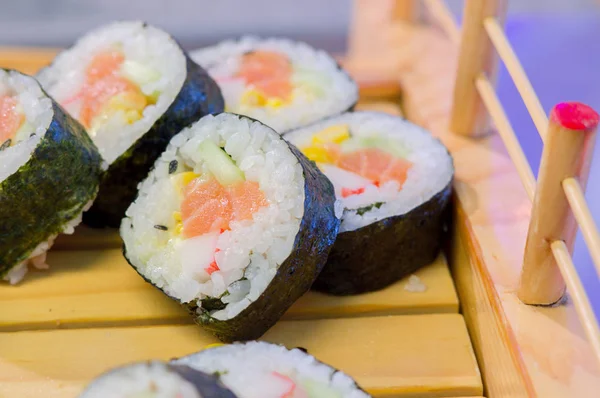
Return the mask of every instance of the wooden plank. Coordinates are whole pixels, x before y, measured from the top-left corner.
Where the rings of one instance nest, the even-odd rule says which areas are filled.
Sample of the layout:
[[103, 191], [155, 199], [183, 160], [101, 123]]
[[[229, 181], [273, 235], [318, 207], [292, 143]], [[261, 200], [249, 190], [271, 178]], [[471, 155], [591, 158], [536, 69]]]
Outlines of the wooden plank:
[[[463, 307], [470, 329], [481, 336], [488, 332], [482, 325], [487, 316], [484, 311], [490, 311], [503, 332], [516, 362], [511, 368], [508, 361], [500, 369], [484, 365], [499, 360], [499, 350], [494, 347], [494, 339], [473, 338], [479, 352], [487, 391], [490, 396], [531, 396], [535, 396], [546, 397], [561, 396], [594, 397], [600, 388], [600, 369], [584, 335], [574, 307], [568, 302], [556, 307], [544, 308], [528, 306], [521, 303], [516, 296], [531, 205], [514, 167], [497, 133], [476, 141], [457, 136], [448, 130], [452, 91], [451, 81], [456, 65], [456, 48], [444, 37], [431, 31], [415, 31], [410, 35], [402, 35], [402, 30], [397, 30], [396, 40], [392, 48], [406, 48], [405, 56], [413, 58], [413, 67], [402, 71], [400, 78], [404, 93], [404, 110], [407, 117], [428, 128], [446, 144], [455, 158], [456, 176], [455, 192], [462, 215], [455, 220], [456, 224], [469, 226], [467, 237], [468, 257], [479, 264], [474, 281], [481, 285], [458, 282], [459, 296], [467, 301], [470, 294], [472, 299]], [[497, 306], [469, 305], [473, 298], [480, 299], [483, 293], [497, 299]], [[505, 395], [508, 379], [516, 382], [512, 386], [519, 395]], [[522, 383], [516, 381], [521, 372], [526, 376]], [[420, 48], [428, 48], [428, 52], [421, 57]], [[473, 288], [484, 289], [473, 297]]]
[[[452, 396], [482, 396], [482, 384], [463, 318], [457, 314], [438, 314], [309, 321], [296, 321], [280, 322], [264, 336], [264, 340], [284, 344], [289, 347], [301, 346], [320, 359], [352, 375], [366, 390], [377, 396], [445, 397]], [[0, 343], [0, 396], [25, 398], [39, 397], [40, 389], [44, 388], [44, 396], [61, 397], [73, 397], [83, 384], [107, 369], [133, 361], [152, 359], [168, 359], [196, 352], [216, 340], [197, 326], [162, 326], [155, 327], [92, 329], [3, 333]]]
[[[513, 336], [507, 333], [504, 325], [507, 321], [500, 309], [500, 299], [492, 287], [490, 279], [486, 272], [479, 256], [472, 256], [481, 249], [473, 246], [474, 242], [470, 238], [471, 232], [466, 224], [454, 223], [453, 238], [449, 251], [454, 279], [460, 294], [460, 300], [465, 319], [469, 327], [471, 336], [481, 371], [487, 382], [487, 391], [492, 396], [518, 398], [535, 396], [531, 382], [517, 353], [513, 351], [515, 342], [509, 341]], [[464, 219], [465, 215], [458, 206], [454, 219]]]
[[[0, 303], [3, 308], [0, 320], [0, 330], [21, 330], [129, 325], [174, 324], [191, 323], [191, 319], [181, 307], [142, 279], [126, 262], [119, 249], [99, 251], [54, 251], [49, 254], [50, 271], [33, 271], [19, 286], [0, 285]], [[458, 301], [445, 259], [442, 255], [437, 261], [415, 273], [427, 288], [426, 292], [412, 292], [405, 289], [406, 281], [402, 280], [384, 290], [357, 296], [338, 297], [311, 292], [300, 299], [285, 315], [285, 319], [304, 319], [366, 315], [458, 312]]]
[[52, 247], [53, 250], [85, 250], [118, 248], [123, 246], [123, 242], [117, 229], [98, 229], [90, 228], [84, 225], [79, 225], [75, 230], [74, 234], [68, 235], [59, 235]]
[[0, 47], [0, 67], [4, 68], [15, 69], [28, 74], [35, 74], [40, 68], [49, 64], [57, 53], [59, 49], [47, 48], [37, 48], [33, 47], [29, 48], [21, 47]]

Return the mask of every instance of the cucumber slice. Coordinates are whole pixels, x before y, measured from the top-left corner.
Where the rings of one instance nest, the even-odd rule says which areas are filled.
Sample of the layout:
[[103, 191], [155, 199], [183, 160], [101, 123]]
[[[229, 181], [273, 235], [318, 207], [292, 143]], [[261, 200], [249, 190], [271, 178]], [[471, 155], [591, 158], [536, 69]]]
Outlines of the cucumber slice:
[[309, 398], [342, 398], [342, 395], [337, 391], [327, 385], [323, 383], [308, 379], [301, 382]]
[[226, 186], [245, 181], [244, 173], [237, 167], [235, 163], [228, 154], [211, 140], [207, 139], [200, 144], [198, 149], [201, 156], [207, 164], [208, 168], [222, 186]]
[[129, 60], [125, 60], [121, 67], [121, 71], [122, 75], [131, 81], [139, 86], [154, 82], [160, 79], [161, 75], [159, 72], [154, 69], [140, 63], [133, 61]]
[[342, 142], [341, 147], [342, 151], [349, 152], [365, 148], [376, 148], [385, 151], [392, 155], [403, 159], [409, 152], [405, 147], [396, 141], [388, 138], [376, 136], [369, 136], [367, 137], [358, 137]]

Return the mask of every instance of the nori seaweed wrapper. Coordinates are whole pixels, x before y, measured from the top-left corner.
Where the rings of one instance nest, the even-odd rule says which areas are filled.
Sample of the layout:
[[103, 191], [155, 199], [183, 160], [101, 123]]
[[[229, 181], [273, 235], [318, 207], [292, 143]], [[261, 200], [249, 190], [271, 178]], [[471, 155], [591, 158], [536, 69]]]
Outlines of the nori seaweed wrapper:
[[185, 80], [177, 96], [166, 111], [143, 136], [138, 139], [132, 146], [111, 164], [101, 181], [99, 194], [92, 208], [84, 214], [83, 220], [86, 225], [93, 227], [105, 227], [118, 228], [126, 210], [136, 197], [138, 183], [146, 178], [155, 161], [166, 148], [171, 138], [193, 122], [208, 114], [217, 114], [224, 111], [224, 99], [218, 86], [205, 70], [195, 63], [185, 54], [187, 71]]
[[61, 233], [66, 223], [80, 214], [87, 203], [96, 195], [102, 171], [102, 159], [96, 147], [83, 128], [78, 122], [67, 115], [58, 104], [52, 101], [53, 116], [51, 123], [27, 162], [0, 184], [0, 262], [0, 278], [6, 275], [10, 269], [28, 258], [30, 253], [42, 242], [46, 241], [50, 236]]
[[450, 215], [449, 206], [452, 189], [452, 182], [430, 199], [407, 213], [386, 218], [352, 231], [340, 232], [329, 256], [327, 264], [312, 287], [313, 290], [336, 295], [345, 295], [358, 294], [382, 289], [434, 261], [438, 256], [443, 244], [444, 231]]
[[202, 398], [238, 398], [235, 394], [222, 383], [217, 375], [212, 375], [201, 372], [185, 365], [173, 364], [167, 365], [169, 369], [175, 372], [184, 379], [193, 385]]
[[[304, 212], [292, 250], [287, 258], [279, 267], [273, 279], [259, 298], [232, 319], [223, 321], [211, 317], [210, 311], [225, 308], [220, 299], [209, 297], [203, 300], [203, 304], [211, 309], [197, 307], [196, 300], [180, 304], [193, 316], [195, 322], [211, 332], [223, 342], [243, 341], [257, 339], [276, 323], [293, 303], [308, 291], [324, 266], [339, 229], [340, 221], [335, 215], [334, 204], [336, 200], [333, 185], [317, 167], [292, 145], [287, 145], [303, 167], [305, 197], [304, 204]], [[148, 282], [154, 285], [151, 280], [141, 274], [127, 256], [126, 246], [123, 245], [123, 255], [133, 268]], [[172, 299], [179, 302], [177, 298], [172, 297], [160, 290]]]

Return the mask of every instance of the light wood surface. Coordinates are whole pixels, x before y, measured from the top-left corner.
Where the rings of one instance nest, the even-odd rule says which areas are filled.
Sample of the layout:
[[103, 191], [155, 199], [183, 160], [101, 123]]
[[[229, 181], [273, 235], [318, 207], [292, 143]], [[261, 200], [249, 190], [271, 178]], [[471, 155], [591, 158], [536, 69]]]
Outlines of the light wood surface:
[[555, 260], [570, 294], [570, 298], [573, 302], [576, 311], [580, 319], [586, 336], [595, 356], [597, 361], [600, 361], [600, 328], [593, 309], [573, 262], [569, 249], [564, 241], [558, 240], [553, 242], [550, 246]]
[[[293, 347], [300, 346], [324, 361], [352, 375], [366, 389], [377, 396], [482, 396], [482, 389], [480, 376], [463, 319], [459, 314], [439, 314], [426, 316], [403, 316], [332, 320], [280, 322], [264, 336], [265, 340]], [[195, 326], [161, 326], [153, 327], [92, 329], [3, 333], [0, 340], [0, 397], [38, 398], [40, 390], [48, 387], [49, 396], [64, 398], [74, 397], [83, 384], [109, 368], [130, 362], [152, 358], [169, 359], [195, 352], [217, 340]]]
[[[450, 245], [449, 253], [452, 273], [459, 292], [462, 312], [468, 325], [480, 368], [485, 380], [486, 393], [491, 397], [505, 397], [516, 398], [535, 397], [534, 388], [517, 349], [511, 333], [507, 333], [507, 325], [508, 321], [501, 308], [501, 301], [498, 294], [494, 289], [493, 282], [485, 270], [481, 250], [477, 243], [471, 237], [473, 232], [467, 224], [455, 223], [453, 227], [453, 239]], [[454, 214], [455, 219], [464, 219], [465, 215], [459, 203]]]
[[[395, 49], [402, 48], [400, 59], [408, 61], [396, 63], [400, 82], [403, 88], [403, 111], [407, 117], [428, 128], [443, 141], [453, 154], [456, 171], [455, 195], [462, 215], [454, 221], [468, 226], [466, 258], [475, 259], [479, 267], [472, 267], [473, 278], [461, 283], [456, 273], [459, 297], [465, 304], [462, 308], [478, 352], [487, 391], [485, 395], [493, 397], [531, 396], [548, 397], [595, 397], [600, 388], [600, 370], [572, 302], [567, 302], [557, 307], [543, 308], [524, 305], [516, 296], [531, 208], [531, 203], [499, 135], [494, 134], [478, 140], [468, 139], [452, 133], [448, 128], [453, 94], [452, 77], [456, 67], [458, 49], [444, 36], [431, 30], [398, 25], [390, 27], [386, 35], [392, 38], [380, 59], [385, 60]], [[490, 334], [489, 323], [495, 321], [504, 336], [481, 338]], [[508, 355], [497, 348], [499, 338], [510, 348]], [[520, 382], [517, 376], [520, 372], [525, 376]], [[500, 361], [506, 365], [493, 368]], [[454, 264], [452, 269], [465, 269]], [[361, 52], [351, 55], [360, 58]], [[472, 289], [481, 289], [478, 295]]]
[[564, 294], [565, 285], [550, 246], [556, 240], [563, 240], [572, 254], [577, 225], [562, 187], [562, 181], [571, 177], [577, 178], [585, 188], [591, 164], [595, 140], [595, 127], [592, 131], [576, 130], [564, 127], [556, 117], [556, 107], [550, 119], [540, 165], [536, 192], [534, 198], [530, 224], [526, 243], [521, 280], [518, 296], [526, 304], [551, 304], [557, 302]]
[[[51, 251], [48, 261], [51, 267], [48, 271], [33, 271], [19, 286], [0, 285], [0, 330], [22, 330], [130, 325], [184, 324], [193, 322], [182, 308], [144, 280], [127, 264], [119, 250], [103, 250], [99, 251]], [[415, 273], [427, 288], [425, 292], [412, 292], [405, 289], [407, 281], [403, 280], [381, 291], [356, 296], [338, 297], [312, 292], [304, 296], [285, 314], [284, 318], [291, 319], [350, 317], [365, 315], [458, 312], [458, 301], [445, 259], [441, 256], [437, 261]]]
[[488, 133], [488, 115], [474, 85], [475, 80], [482, 72], [494, 83], [497, 66], [495, 53], [483, 26], [483, 20], [488, 17], [497, 17], [503, 22], [507, 6], [505, 0], [466, 0], [463, 16], [463, 23], [459, 58], [453, 97], [453, 107], [450, 122], [451, 130], [456, 133], [467, 136], [481, 136]]

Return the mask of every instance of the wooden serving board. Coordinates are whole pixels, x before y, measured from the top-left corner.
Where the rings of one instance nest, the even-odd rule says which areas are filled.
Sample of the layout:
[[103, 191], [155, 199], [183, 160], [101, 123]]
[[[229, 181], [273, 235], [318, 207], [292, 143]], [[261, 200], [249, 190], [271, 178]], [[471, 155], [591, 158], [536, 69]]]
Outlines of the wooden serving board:
[[[104, 370], [132, 361], [158, 358], [167, 359], [193, 353], [216, 340], [193, 323], [181, 308], [139, 277], [126, 263], [120, 252], [121, 240], [116, 232], [78, 227], [74, 235], [61, 237], [49, 255], [50, 271], [32, 271], [19, 286], [0, 285], [0, 397], [46, 397], [75, 398], [84, 385]], [[262, 339], [268, 341], [307, 348], [316, 357], [347, 372], [372, 394], [383, 397], [441, 397], [480, 396], [484, 393], [481, 376], [463, 317], [458, 312], [460, 305], [444, 255], [415, 274], [426, 287], [424, 293], [406, 290], [407, 281], [403, 280], [379, 292], [349, 297], [335, 297], [311, 292], [302, 297]], [[0, 50], [0, 66], [8, 66], [31, 73], [51, 60], [54, 50]], [[375, 96], [378, 85], [367, 85], [369, 96], [359, 103], [358, 109], [371, 109], [400, 114], [398, 103]]]

